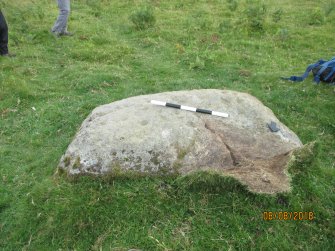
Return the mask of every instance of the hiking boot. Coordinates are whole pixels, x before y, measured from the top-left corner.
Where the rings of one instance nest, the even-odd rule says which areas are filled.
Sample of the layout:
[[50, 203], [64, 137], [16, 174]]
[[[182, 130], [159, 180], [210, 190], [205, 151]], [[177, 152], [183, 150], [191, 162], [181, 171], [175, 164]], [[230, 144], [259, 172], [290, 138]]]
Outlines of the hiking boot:
[[7, 53], [5, 54], [1, 54], [2, 57], [16, 57], [16, 54], [11, 53]]
[[74, 34], [74, 33], [66, 31], [62, 32], [58, 35], [63, 36], [73, 36]]
[[61, 37], [62, 36], [72, 36], [75, 34], [67, 31], [61, 32], [55, 31], [51, 31], [52, 34], [57, 38]]
[[52, 35], [56, 38], [59, 38], [60, 36], [60, 32], [52, 31], [51, 30]]

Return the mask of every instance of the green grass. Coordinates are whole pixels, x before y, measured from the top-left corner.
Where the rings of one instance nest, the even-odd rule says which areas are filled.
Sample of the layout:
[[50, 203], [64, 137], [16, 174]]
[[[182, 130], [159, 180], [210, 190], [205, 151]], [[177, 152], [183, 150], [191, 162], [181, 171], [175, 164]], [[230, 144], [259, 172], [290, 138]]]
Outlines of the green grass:
[[[134, 1], [80, 0], [72, 1], [72, 11], [68, 30], [77, 32], [74, 37], [57, 39], [48, 33], [57, 15], [57, 9], [54, 1], [3, 0], [0, 4], [9, 24], [10, 34], [10, 50], [17, 54], [17, 58], [0, 58], [0, 250], [127, 250], [131, 248], [150, 250], [330, 250], [335, 246], [335, 228], [334, 224], [335, 206], [334, 186], [335, 182], [335, 91], [334, 86], [324, 84], [314, 85], [311, 78], [297, 84], [282, 81], [279, 77], [302, 73], [307, 65], [322, 58], [329, 59], [334, 56], [335, 2], [330, 0], [312, 1], [303, 0], [291, 1], [234, 1], [212, 0]], [[292, 193], [269, 196], [252, 194], [234, 180], [201, 173], [188, 179], [158, 178], [100, 180], [84, 177], [71, 181], [54, 173], [59, 160], [84, 119], [96, 106], [137, 95], [177, 90], [201, 88], [229, 89], [251, 93], [273, 110], [277, 117], [296, 133], [304, 144], [315, 141], [315, 148], [300, 156], [290, 169], [293, 179]], [[314, 221], [263, 221], [263, 211], [314, 211]], [[137, 29], [130, 19], [131, 14], [150, 7], [156, 23], [143, 29]]]

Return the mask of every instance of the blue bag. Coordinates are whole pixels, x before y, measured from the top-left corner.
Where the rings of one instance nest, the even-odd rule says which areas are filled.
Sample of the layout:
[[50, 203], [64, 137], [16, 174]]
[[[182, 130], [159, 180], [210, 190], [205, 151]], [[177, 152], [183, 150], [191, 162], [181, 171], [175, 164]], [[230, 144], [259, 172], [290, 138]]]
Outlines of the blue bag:
[[322, 60], [322, 59], [315, 63], [308, 66], [304, 74], [300, 76], [292, 76], [288, 78], [282, 78], [282, 79], [296, 82], [300, 82], [307, 78], [311, 70], [313, 73], [314, 77], [314, 81], [318, 84], [320, 81], [330, 83], [334, 83], [335, 81], [335, 57], [328, 61]]

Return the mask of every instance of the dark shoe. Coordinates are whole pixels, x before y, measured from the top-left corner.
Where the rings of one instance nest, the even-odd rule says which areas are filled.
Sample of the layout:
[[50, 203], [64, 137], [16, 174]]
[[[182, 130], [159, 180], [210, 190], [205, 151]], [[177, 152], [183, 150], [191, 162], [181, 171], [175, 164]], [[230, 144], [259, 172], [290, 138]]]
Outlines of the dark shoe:
[[52, 35], [56, 38], [60, 37], [60, 33], [59, 32], [51, 31]]
[[5, 54], [1, 54], [1, 56], [6, 57], [16, 57], [16, 54], [11, 53], [7, 53]]
[[61, 36], [73, 36], [74, 34], [74, 33], [66, 31], [63, 32], [58, 34]]

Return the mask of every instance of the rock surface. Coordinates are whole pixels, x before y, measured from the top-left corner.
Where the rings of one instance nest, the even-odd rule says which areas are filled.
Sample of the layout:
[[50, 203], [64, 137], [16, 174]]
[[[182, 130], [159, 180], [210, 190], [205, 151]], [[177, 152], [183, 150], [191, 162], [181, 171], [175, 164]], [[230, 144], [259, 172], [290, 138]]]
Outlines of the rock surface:
[[[133, 97], [97, 107], [82, 124], [79, 131], [60, 160], [59, 168], [64, 170], [70, 175], [84, 174], [103, 175], [117, 175], [129, 173], [152, 174], [160, 175], [173, 174], [187, 175], [195, 171], [206, 170], [234, 177], [247, 186], [252, 192], [269, 193], [290, 191], [290, 178], [287, 174], [286, 167], [291, 156], [290, 152], [294, 149], [301, 147], [302, 143], [296, 135], [276, 118], [272, 111], [251, 95], [233, 91], [206, 89], [204, 90], [180, 91]], [[166, 107], [151, 105], [150, 100], [157, 100], [211, 110], [228, 113], [230, 117], [224, 118]], [[272, 133], [267, 124], [274, 121], [280, 130]]]

